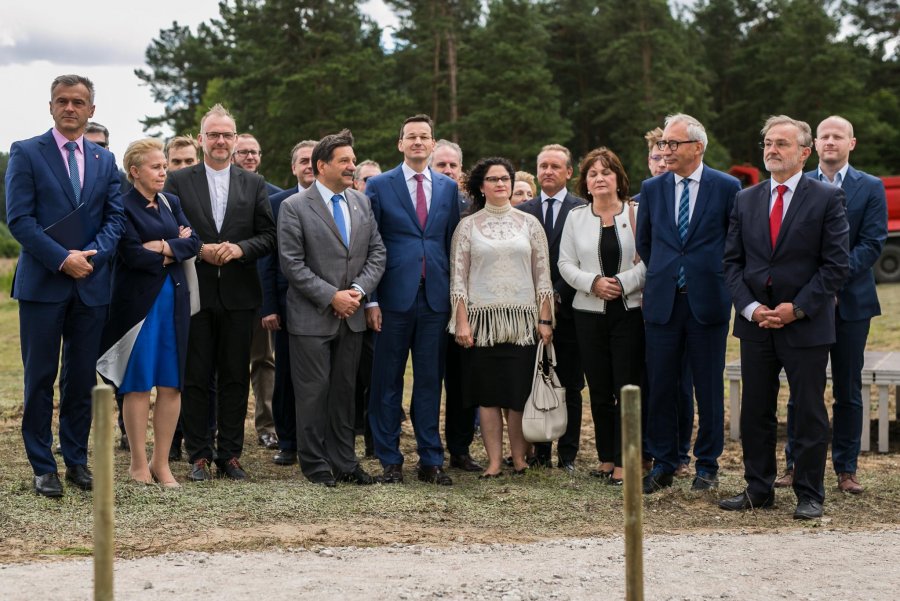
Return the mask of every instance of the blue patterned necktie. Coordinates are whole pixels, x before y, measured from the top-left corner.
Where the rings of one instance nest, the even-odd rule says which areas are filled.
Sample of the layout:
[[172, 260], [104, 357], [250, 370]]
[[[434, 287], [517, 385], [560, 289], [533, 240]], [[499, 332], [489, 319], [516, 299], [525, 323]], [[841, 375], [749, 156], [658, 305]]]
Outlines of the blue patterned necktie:
[[76, 142], [70, 141], [64, 145], [68, 152], [67, 158], [70, 182], [72, 186], [76, 203], [76, 204], [80, 204], [81, 189], [81, 185], [78, 166], [76, 160], [75, 151], [78, 147]]
[[338, 230], [346, 246], [349, 246], [349, 240], [347, 232], [346, 225], [342, 209], [340, 205], [342, 198], [340, 195], [334, 195], [331, 199], [333, 211], [333, 216]]
[[[690, 189], [689, 185], [691, 180], [687, 178], [682, 180], [682, 191], [679, 202], [678, 217], [678, 230], [682, 242], [684, 242], [687, 236], [689, 225], [689, 213]], [[679, 269], [677, 283], [677, 287], [682, 288], [686, 286], [686, 276], [682, 265]]]

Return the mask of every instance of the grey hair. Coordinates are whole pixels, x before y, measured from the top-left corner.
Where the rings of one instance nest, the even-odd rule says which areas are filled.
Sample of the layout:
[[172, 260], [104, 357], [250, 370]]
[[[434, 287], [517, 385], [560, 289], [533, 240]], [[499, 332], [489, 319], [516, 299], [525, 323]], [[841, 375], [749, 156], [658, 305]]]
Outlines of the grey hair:
[[359, 175], [363, 167], [371, 166], [381, 171], [381, 167], [376, 161], [369, 159], [363, 161], [356, 165], [356, 170], [354, 171], [353, 178], [354, 181], [359, 181], [360, 177]]
[[60, 86], [72, 87], [80, 84], [85, 86], [88, 89], [91, 106], [94, 104], [95, 92], [93, 82], [86, 77], [75, 74], [68, 74], [58, 76], [54, 79], [51, 85], [51, 100], [57, 87]]
[[689, 138], [698, 141], [702, 143], [702, 150], [704, 154], [708, 144], [708, 138], [704, 126], [695, 118], [687, 114], [681, 113], [668, 115], [665, 119], [665, 127], [668, 128], [671, 124], [681, 123], [685, 124]]
[[202, 118], [200, 126], [201, 133], [205, 133], [204, 124], [208, 117], [213, 116], [228, 118], [235, 124], [235, 130], [236, 128], [236, 121], [232, 114], [220, 103], [217, 103], [207, 111]]
[[[459, 158], [460, 166], [463, 162], [463, 153], [461, 147], [456, 143], [449, 140], [443, 139], [439, 139], [435, 144], [434, 151], [441, 147], [448, 147], [455, 151]], [[433, 159], [433, 152], [432, 155], [429, 159], [429, 167]]]
[[798, 129], [797, 142], [802, 147], [811, 147], [813, 143], [813, 138], [810, 126], [806, 122], [794, 119], [786, 115], [779, 115], [775, 116], [770, 116], [766, 121], [760, 133], [764, 138], [771, 128], [780, 125], [792, 125]]
[[108, 128], [101, 124], [93, 121], [89, 121], [85, 129], [84, 133], [88, 134], [93, 133], [102, 133], [108, 142], [110, 136]]
[[303, 148], [314, 148], [319, 141], [313, 140], [303, 140], [294, 145], [290, 153], [291, 166], [295, 162], [295, 158], [297, 151]]

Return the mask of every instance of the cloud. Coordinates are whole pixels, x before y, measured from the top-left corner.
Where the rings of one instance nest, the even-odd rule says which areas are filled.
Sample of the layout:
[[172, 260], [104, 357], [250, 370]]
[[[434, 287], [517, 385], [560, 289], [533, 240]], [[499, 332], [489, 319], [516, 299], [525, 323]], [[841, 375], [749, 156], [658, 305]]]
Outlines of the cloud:
[[100, 44], [83, 34], [75, 37], [62, 37], [51, 32], [34, 31], [12, 40], [6, 36], [0, 46], [0, 65], [26, 65], [39, 61], [61, 64], [62, 63], [88, 65], [133, 65], [142, 63], [145, 46], [131, 42], [123, 44], [116, 40]]

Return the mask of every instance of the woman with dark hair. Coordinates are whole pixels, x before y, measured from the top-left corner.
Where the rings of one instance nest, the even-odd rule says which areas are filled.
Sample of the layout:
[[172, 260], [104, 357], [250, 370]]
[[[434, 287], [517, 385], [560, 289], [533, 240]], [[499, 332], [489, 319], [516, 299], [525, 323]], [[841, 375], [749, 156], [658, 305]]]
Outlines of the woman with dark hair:
[[621, 387], [627, 384], [640, 385], [644, 364], [644, 332], [641, 303], [646, 267], [636, 253], [634, 229], [636, 209], [628, 195], [629, 180], [618, 157], [607, 148], [601, 147], [590, 152], [580, 163], [577, 193], [588, 200], [590, 204], [571, 210], [562, 233], [558, 266], [562, 277], [577, 291], [573, 303], [575, 325], [582, 363], [589, 390], [600, 469], [590, 471], [592, 476], [604, 478], [612, 485], [622, 484], [620, 410], [618, 405]]
[[482, 435], [489, 462], [481, 478], [493, 478], [501, 475], [503, 436], [503, 409], [508, 409], [508, 432], [515, 474], [523, 474], [526, 469], [526, 442], [522, 433], [522, 410], [530, 392], [538, 335], [546, 344], [552, 340], [553, 312], [553, 289], [551, 284], [548, 245], [542, 225], [530, 214], [513, 210], [510, 201], [516, 174], [512, 164], [505, 158], [487, 158], [479, 161], [470, 171], [467, 181], [467, 191], [473, 202], [471, 214], [461, 221], [454, 234], [451, 246], [451, 315], [448, 328], [462, 349], [462, 397], [471, 406], [478, 406]]
[[[123, 198], [127, 226], [120, 240], [114, 271], [109, 319], [103, 332], [97, 371], [124, 395], [123, 412], [125, 427], [130, 443], [131, 462], [129, 473], [133, 480], [148, 484], [155, 480], [165, 487], [179, 487], [168, 465], [169, 450], [180, 411], [190, 316], [190, 295], [182, 262], [197, 255], [200, 245], [198, 236], [193, 233], [176, 196], [161, 192], [165, 183], [167, 163], [160, 140], [149, 138], [131, 143], [123, 156], [128, 178], [135, 185]], [[157, 391], [153, 419], [154, 443], [152, 459], [148, 464], [145, 441], [150, 409], [150, 391], [155, 386]]]

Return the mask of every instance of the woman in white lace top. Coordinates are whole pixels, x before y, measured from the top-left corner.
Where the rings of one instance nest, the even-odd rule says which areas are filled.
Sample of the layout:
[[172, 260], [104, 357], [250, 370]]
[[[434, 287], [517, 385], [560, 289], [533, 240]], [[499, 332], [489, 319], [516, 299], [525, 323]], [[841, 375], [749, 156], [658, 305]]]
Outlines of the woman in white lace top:
[[467, 190], [473, 201], [471, 215], [461, 221], [454, 234], [451, 247], [451, 315], [448, 328], [462, 348], [463, 399], [470, 405], [480, 407], [480, 424], [489, 464], [480, 478], [489, 478], [501, 475], [503, 422], [502, 409], [509, 409], [508, 428], [515, 473], [523, 474], [527, 467], [525, 456], [526, 444], [522, 432], [522, 411], [530, 391], [538, 335], [548, 344], [552, 338], [553, 314], [553, 289], [551, 284], [548, 245], [542, 225], [531, 215], [511, 209], [510, 199], [515, 179], [512, 163], [502, 158], [487, 158], [478, 162], [468, 175]]

